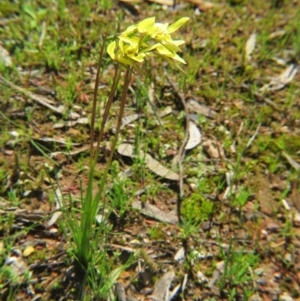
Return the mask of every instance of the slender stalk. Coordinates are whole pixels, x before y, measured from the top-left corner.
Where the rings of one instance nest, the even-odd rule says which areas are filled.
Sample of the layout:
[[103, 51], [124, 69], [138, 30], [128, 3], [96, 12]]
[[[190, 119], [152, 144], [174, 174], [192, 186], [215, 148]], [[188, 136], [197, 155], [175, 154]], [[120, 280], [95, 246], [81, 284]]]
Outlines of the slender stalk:
[[97, 98], [98, 90], [100, 79], [100, 73], [102, 60], [105, 46], [105, 38], [101, 47], [98, 65], [97, 69], [96, 80], [94, 89], [93, 100], [92, 116], [91, 120], [90, 139], [90, 159], [92, 163], [94, 153], [93, 142], [94, 142], [95, 122], [96, 110], [97, 102]]
[[98, 138], [97, 144], [95, 150], [93, 160], [94, 158], [94, 162], [97, 162], [97, 157], [98, 159], [100, 145], [104, 131], [104, 129], [108, 116], [111, 106], [119, 81], [121, 72], [119, 65], [117, 65], [116, 68], [113, 82], [112, 89], [111, 89], [108, 101], [105, 107], [105, 110], [102, 119], [100, 131]]
[[[103, 177], [103, 179], [106, 179], [107, 174], [111, 164], [114, 153], [118, 139], [118, 137], [120, 132], [121, 124], [127, 97], [128, 89], [131, 79], [132, 73], [132, 69], [130, 68], [126, 70], [125, 79], [123, 86], [121, 101], [121, 103], [118, 117], [117, 126], [115, 136], [113, 143], [111, 147], [110, 155], [107, 163]], [[99, 191], [103, 191], [105, 183], [105, 181], [101, 181]]]

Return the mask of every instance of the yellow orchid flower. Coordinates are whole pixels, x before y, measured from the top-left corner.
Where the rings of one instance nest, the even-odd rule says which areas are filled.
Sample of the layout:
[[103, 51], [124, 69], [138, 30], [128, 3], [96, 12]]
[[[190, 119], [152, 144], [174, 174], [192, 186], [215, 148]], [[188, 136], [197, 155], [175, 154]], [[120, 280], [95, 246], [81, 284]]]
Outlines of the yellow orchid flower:
[[182, 18], [170, 25], [167, 23], [155, 23], [155, 16], [144, 20], [136, 24], [130, 26], [118, 36], [118, 45], [115, 41], [110, 43], [107, 48], [107, 52], [113, 60], [125, 65], [132, 66], [136, 66], [136, 63], [142, 63], [146, 57], [158, 55], [169, 62], [176, 61], [185, 64], [185, 61], [176, 53], [180, 51], [179, 45], [185, 44], [183, 40], [173, 40], [170, 34], [177, 30], [189, 20], [189, 18]]

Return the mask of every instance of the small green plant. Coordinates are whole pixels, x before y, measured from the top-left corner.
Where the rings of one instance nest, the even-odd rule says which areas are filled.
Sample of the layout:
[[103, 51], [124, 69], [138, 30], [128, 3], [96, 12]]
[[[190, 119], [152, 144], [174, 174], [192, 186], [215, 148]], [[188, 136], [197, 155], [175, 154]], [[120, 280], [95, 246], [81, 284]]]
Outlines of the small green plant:
[[[252, 276], [251, 270], [255, 268], [259, 261], [259, 256], [253, 253], [246, 253], [242, 251], [235, 251], [232, 246], [232, 241], [227, 252], [223, 250], [221, 252], [224, 258], [224, 270], [223, 274], [219, 283], [219, 287], [221, 291], [226, 290], [229, 294], [230, 300], [235, 300], [240, 295], [249, 297], [253, 294], [253, 290], [251, 289], [253, 277]], [[237, 286], [242, 287], [242, 291], [238, 292]]]

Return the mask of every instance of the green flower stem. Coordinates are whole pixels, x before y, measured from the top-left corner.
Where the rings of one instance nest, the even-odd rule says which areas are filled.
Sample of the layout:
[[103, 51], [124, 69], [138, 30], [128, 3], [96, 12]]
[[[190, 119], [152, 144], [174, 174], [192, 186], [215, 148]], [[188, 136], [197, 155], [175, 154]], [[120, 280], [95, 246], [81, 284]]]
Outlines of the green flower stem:
[[118, 117], [117, 126], [114, 140], [112, 145], [111, 148], [110, 154], [105, 170], [100, 186], [99, 191], [103, 191], [108, 171], [110, 167], [118, 139], [118, 138], [120, 131], [123, 116], [126, 103], [127, 96], [129, 85], [131, 80], [132, 72], [132, 68], [128, 68], [127, 70], [126, 68], [125, 79], [122, 91], [121, 104]]
[[100, 79], [100, 75], [101, 65], [103, 57], [104, 50], [105, 46], [105, 39], [101, 47], [98, 65], [96, 79], [93, 97], [93, 101], [92, 116], [91, 120], [90, 139], [90, 158], [91, 162], [92, 162], [94, 155], [94, 151], [93, 144], [94, 140], [95, 122], [96, 113], [97, 101], [97, 95]]
[[117, 65], [116, 68], [113, 82], [112, 89], [111, 89], [108, 101], [105, 107], [105, 110], [102, 118], [101, 127], [97, 143], [94, 154], [94, 162], [97, 162], [99, 151], [100, 145], [104, 131], [104, 129], [108, 116], [111, 106], [120, 78], [121, 70], [119, 67], [119, 65]]

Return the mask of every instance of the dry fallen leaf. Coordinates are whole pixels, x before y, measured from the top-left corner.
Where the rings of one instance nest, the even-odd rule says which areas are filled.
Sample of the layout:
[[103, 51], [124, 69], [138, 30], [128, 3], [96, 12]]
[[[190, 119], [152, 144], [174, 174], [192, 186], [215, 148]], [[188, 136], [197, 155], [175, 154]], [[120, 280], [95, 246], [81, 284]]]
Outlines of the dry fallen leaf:
[[200, 131], [197, 126], [194, 122], [190, 121], [189, 124], [189, 138], [187, 143], [185, 147], [186, 151], [187, 150], [191, 149], [195, 147], [199, 144], [201, 143], [202, 136]]
[[161, 277], [161, 278], [156, 281], [152, 295], [148, 296], [151, 298], [156, 301], [160, 301], [165, 300], [166, 295], [169, 294], [169, 289], [172, 282], [175, 276], [175, 272], [174, 271], [170, 271], [166, 273]]
[[8, 51], [0, 45], [0, 63], [4, 64], [4, 66], [9, 67], [12, 65], [12, 61], [10, 55]]
[[167, 223], [175, 224], [178, 222], [178, 218], [175, 212], [172, 211], [167, 213], [161, 210], [155, 206], [148, 203], [143, 203], [139, 201], [135, 201], [132, 203], [132, 207], [139, 210], [140, 211], [145, 215], [160, 221]]
[[[152, 158], [149, 154], [144, 154], [141, 150], [139, 156], [145, 160], [146, 165], [151, 171], [160, 176], [167, 179], [176, 181], [179, 180], [179, 175], [171, 170], [165, 167], [160, 163], [156, 160]], [[125, 156], [134, 157], [134, 149], [132, 145], [124, 143], [119, 146], [118, 151], [121, 155]]]
[[[68, 144], [68, 141], [66, 139], [62, 138], [58, 138], [44, 137], [40, 137], [42, 138], [38, 138], [34, 140], [40, 141], [54, 143], [62, 144], [64, 145]], [[72, 141], [72, 145], [77, 146], [81, 144], [79, 143], [73, 143]]]
[[245, 58], [248, 62], [249, 61], [251, 60], [251, 56], [254, 49], [255, 49], [256, 39], [256, 33], [252, 33], [246, 43], [245, 50]]
[[215, 5], [215, 4], [209, 1], [199, 0], [186, 0], [187, 2], [197, 5], [200, 10], [202, 11], [206, 11], [214, 7]]
[[208, 107], [199, 103], [196, 100], [190, 99], [187, 102], [187, 106], [189, 111], [197, 113], [209, 118], [214, 118], [216, 117], [217, 113]]
[[156, 3], [163, 5], [172, 6], [174, 5], [174, 0], [148, 0], [148, 1]]
[[182, 261], [182, 259], [184, 259], [185, 254], [185, 250], [182, 246], [176, 253], [174, 257], [174, 260], [177, 261]]
[[300, 164], [296, 161], [290, 156], [285, 152], [282, 152], [282, 154], [287, 160], [294, 169], [298, 171], [299, 169], [300, 171]]
[[143, 114], [133, 114], [125, 116], [122, 118], [121, 129], [123, 129], [126, 125], [130, 125], [129, 124], [143, 116]]
[[219, 142], [211, 140], [207, 140], [203, 142], [202, 145], [211, 158], [216, 159], [224, 158], [225, 156], [224, 151], [222, 147]]
[[[47, 227], [51, 227], [54, 223], [55, 224], [58, 219], [62, 214], [62, 212], [61, 211], [58, 211], [54, 212], [50, 220], [46, 223]], [[61, 193], [60, 189], [56, 189], [55, 193], [56, 197], [56, 210], [60, 209], [62, 206], [62, 199], [63, 197]]]
[[267, 84], [260, 88], [259, 91], [263, 92], [270, 91], [274, 91], [279, 90], [283, 88], [291, 82], [295, 76], [297, 74], [298, 70], [297, 66], [294, 64], [292, 64], [284, 70], [280, 75], [272, 79], [269, 84]]

